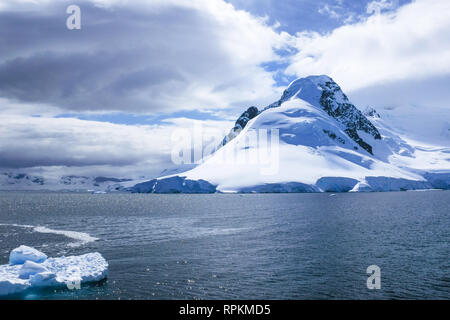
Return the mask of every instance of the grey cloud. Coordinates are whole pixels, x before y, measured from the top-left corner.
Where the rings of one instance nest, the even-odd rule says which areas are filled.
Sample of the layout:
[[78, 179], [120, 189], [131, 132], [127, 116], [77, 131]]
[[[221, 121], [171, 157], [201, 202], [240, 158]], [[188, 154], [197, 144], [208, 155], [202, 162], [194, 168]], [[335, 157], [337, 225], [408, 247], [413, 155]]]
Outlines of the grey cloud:
[[[193, 128], [195, 121], [184, 119], [171, 119], [175, 121], [163, 125], [147, 126], [140, 126], [120, 125], [102, 122], [81, 120], [70, 118], [57, 118], [8, 116], [2, 119], [0, 130], [0, 168], [6, 169], [58, 167], [71, 167], [71, 169], [98, 170], [102, 167], [115, 168], [124, 168], [124, 171], [156, 174], [163, 170], [174, 166], [171, 160], [171, 151], [175, 145], [171, 138], [174, 130], [184, 128], [189, 133]], [[215, 133], [219, 127], [228, 128], [231, 124], [225, 121], [212, 121], [203, 123], [203, 127], [206, 131]]]
[[[244, 74], [242, 81], [234, 83], [236, 90], [239, 86], [254, 85], [244, 77], [256, 76], [237, 66], [234, 60], [239, 54], [232, 58], [226, 51], [217, 30], [223, 27], [209, 15], [196, 9], [180, 6], [162, 6], [156, 10], [142, 9], [139, 4], [130, 4], [108, 8], [97, 7], [88, 1], [78, 2], [82, 11], [82, 30], [68, 31], [65, 25], [66, 16], [65, 9], [70, 1], [57, 1], [41, 7], [30, 6], [30, 10], [0, 11], [0, 96], [24, 102], [42, 103], [73, 111], [116, 111], [139, 112], [171, 111], [191, 107], [197, 102], [206, 104], [197, 107], [211, 108], [214, 102], [207, 99], [199, 99], [193, 88], [200, 88], [213, 94], [218, 92], [209, 91], [210, 86], [220, 87], [226, 78], [234, 78]], [[240, 98], [232, 97], [227, 103], [233, 103]], [[265, 94], [271, 95], [269, 84]], [[245, 91], [253, 88], [241, 88]], [[265, 88], [259, 88], [263, 93]]]
[[[74, 110], [99, 110], [103, 109], [122, 110], [144, 110], [152, 107], [147, 98], [158, 101], [171, 81], [175, 85], [182, 85], [184, 80], [176, 71], [164, 66], [152, 66], [142, 70], [132, 71], [133, 65], [127, 61], [139, 60], [139, 54], [131, 52], [121, 52], [120, 56], [100, 51], [97, 55], [81, 54], [56, 54], [52, 52], [36, 54], [28, 58], [17, 58], [7, 61], [0, 66], [0, 96], [31, 103], [35, 102], [52, 104]], [[147, 94], [144, 98], [132, 95], [141, 90], [145, 90]], [[122, 68], [129, 69], [128, 73], [122, 73]], [[125, 62], [121, 63], [122, 58]]]
[[166, 163], [170, 161], [170, 137], [173, 129], [169, 126], [165, 127], [158, 126], [152, 127], [138, 127], [72, 119], [30, 118], [14, 116], [6, 118], [0, 128], [0, 168], [16, 168], [46, 166], [74, 166], [78, 167], [91, 166], [129, 166], [151, 161], [158, 163]]
[[[28, 150], [19, 154], [15, 152], [20, 150], [10, 150], [6, 151], [0, 151], [0, 167], [5, 168], [26, 168], [48, 166], [62, 166], [73, 167], [71, 166], [79, 167], [101, 165], [123, 166], [128, 165], [136, 165], [145, 159], [131, 158], [124, 155], [122, 157], [112, 157], [109, 155], [96, 154], [95, 156], [91, 156], [78, 158], [74, 157], [69, 157], [63, 154], [54, 152], [50, 154], [46, 153], [49, 150]], [[171, 159], [164, 158], [166, 161]]]

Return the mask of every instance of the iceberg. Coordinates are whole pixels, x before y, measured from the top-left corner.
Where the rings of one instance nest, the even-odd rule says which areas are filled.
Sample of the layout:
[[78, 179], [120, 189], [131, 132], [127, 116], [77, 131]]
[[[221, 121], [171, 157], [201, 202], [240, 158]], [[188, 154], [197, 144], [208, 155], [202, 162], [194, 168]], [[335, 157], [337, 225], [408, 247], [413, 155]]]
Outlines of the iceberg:
[[23, 264], [27, 261], [30, 261], [39, 263], [45, 261], [48, 257], [43, 253], [33, 248], [26, 246], [23, 245], [11, 251], [9, 261], [11, 265], [22, 264]]
[[70, 289], [74, 288], [83, 283], [94, 282], [100, 281], [106, 278], [108, 273], [108, 263], [101, 254], [97, 252], [76, 256], [49, 258], [43, 253], [33, 248], [25, 246], [21, 246], [12, 251], [10, 255], [10, 264], [4, 265], [0, 265], [0, 295], [7, 295], [20, 293], [31, 288], [48, 287], [67, 287]]
[[24, 279], [28, 279], [32, 276], [40, 273], [44, 273], [49, 272], [47, 268], [38, 263], [31, 261], [26, 261], [20, 269], [19, 272], [19, 278]]

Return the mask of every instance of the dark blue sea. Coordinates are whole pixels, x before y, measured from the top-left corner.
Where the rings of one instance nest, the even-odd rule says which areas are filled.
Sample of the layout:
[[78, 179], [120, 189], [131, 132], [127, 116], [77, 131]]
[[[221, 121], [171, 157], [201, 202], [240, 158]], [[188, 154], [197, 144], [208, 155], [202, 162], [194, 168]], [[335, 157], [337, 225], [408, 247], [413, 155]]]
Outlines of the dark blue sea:
[[[53, 289], [34, 290], [5, 298], [24, 299], [450, 299], [450, 191], [425, 191], [419, 192], [316, 194], [223, 194], [203, 195], [101, 194], [8, 192], [0, 192], [0, 264], [7, 264], [9, 251], [22, 244], [35, 247], [50, 256], [75, 255], [98, 251], [106, 258], [110, 266], [108, 279], [99, 283], [82, 285], [81, 290]], [[381, 289], [368, 290], [366, 283], [368, 276], [366, 268], [376, 264], [381, 270]]]

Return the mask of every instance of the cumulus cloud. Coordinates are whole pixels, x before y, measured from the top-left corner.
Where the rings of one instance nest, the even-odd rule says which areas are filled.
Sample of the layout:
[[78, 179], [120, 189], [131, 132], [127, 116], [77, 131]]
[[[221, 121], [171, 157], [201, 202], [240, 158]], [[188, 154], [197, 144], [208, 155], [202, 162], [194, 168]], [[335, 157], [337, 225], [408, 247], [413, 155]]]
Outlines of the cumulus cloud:
[[238, 10], [221, 0], [110, 1], [92, 0], [77, 1], [82, 13], [81, 30], [68, 31], [66, 27], [66, 7], [73, 2], [66, 0], [13, 1], [5, 0], [0, 8], [0, 96], [16, 101], [38, 103], [74, 111], [84, 111], [169, 112], [181, 109], [219, 108], [257, 103], [270, 103], [279, 93], [271, 74], [262, 67], [262, 63], [279, 59], [276, 50], [282, 48], [288, 35], [278, 33], [262, 19]]
[[[345, 90], [350, 91], [407, 80], [426, 79], [450, 74], [450, 39], [448, 35], [450, 31], [450, 2], [445, 0], [419, 0], [401, 7], [397, 10], [371, 16], [357, 23], [340, 27], [328, 34], [322, 35], [312, 32], [298, 33], [295, 45], [299, 51], [291, 60], [291, 64], [287, 69], [288, 74], [299, 76], [306, 76], [312, 74], [327, 74], [333, 77]], [[376, 3], [387, 4], [386, 0]], [[426, 95], [426, 91], [420, 93]]]

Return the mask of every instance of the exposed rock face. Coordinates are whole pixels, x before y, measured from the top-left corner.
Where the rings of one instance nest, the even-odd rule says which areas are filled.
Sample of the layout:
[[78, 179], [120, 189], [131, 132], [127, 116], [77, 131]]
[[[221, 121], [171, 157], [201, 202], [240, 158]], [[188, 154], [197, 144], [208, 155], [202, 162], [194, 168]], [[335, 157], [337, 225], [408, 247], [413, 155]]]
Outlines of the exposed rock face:
[[224, 138], [221, 145], [223, 146], [224, 145], [236, 137], [242, 130], [246, 126], [248, 122], [259, 114], [259, 112], [257, 108], [253, 106], [249, 108], [243, 113], [242, 113], [235, 123], [235, 126], [231, 129], [230, 133], [226, 136]]
[[340, 88], [330, 77], [330, 81], [328, 81], [323, 84], [319, 84], [323, 91], [320, 99], [320, 103], [323, 108], [328, 114], [346, 127], [345, 131], [349, 137], [364, 149], [371, 154], [373, 155], [372, 146], [365, 141], [359, 136], [358, 131], [362, 131], [370, 135], [375, 139], [381, 139], [381, 136], [378, 130], [354, 105], [350, 103], [346, 95], [342, 93]]

